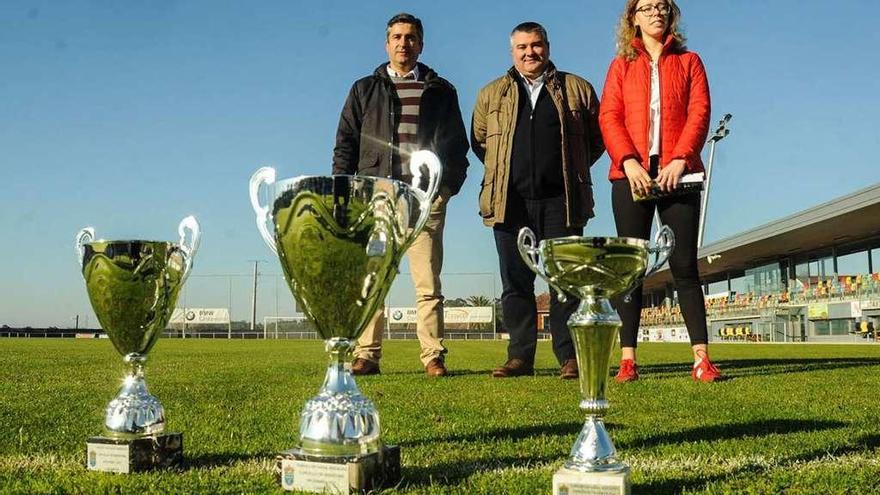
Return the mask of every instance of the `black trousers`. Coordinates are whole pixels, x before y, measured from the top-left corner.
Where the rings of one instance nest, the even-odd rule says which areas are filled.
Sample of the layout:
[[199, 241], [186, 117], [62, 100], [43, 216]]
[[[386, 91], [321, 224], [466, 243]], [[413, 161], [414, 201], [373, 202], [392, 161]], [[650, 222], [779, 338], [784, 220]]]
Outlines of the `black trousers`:
[[[661, 222], [671, 228], [675, 237], [675, 247], [669, 258], [669, 266], [674, 279], [682, 314], [689, 333], [691, 345], [706, 344], [708, 340], [704, 296], [697, 266], [697, 243], [701, 198], [699, 194], [691, 194], [651, 201], [633, 202], [631, 189], [627, 179], [612, 181], [612, 205], [618, 236], [649, 239], [655, 207], [659, 213]], [[636, 347], [642, 304], [642, 286], [640, 285], [632, 292], [630, 302], [625, 302], [621, 296], [612, 301], [623, 322], [620, 337], [621, 347]]]
[[[494, 234], [499, 260], [503, 291], [501, 299], [503, 324], [509, 334], [508, 359], [518, 358], [534, 364], [537, 340], [537, 310], [535, 298], [535, 283], [536, 274], [529, 269], [520, 256], [517, 246], [517, 234], [522, 227], [529, 227], [535, 234], [538, 241], [542, 239], [582, 234], [582, 228], [566, 228], [566, 213], [564, 197], [534, 200], [511, 197], [508, 201], [504, 223], [494, 226]], [[576, 309], [580, 301], [572, 296], [564, 303], [559, 303], [556, 291], [551, 288], [549, 321], [554, 353], [560, 364], [566, 360], [575, 358], [574, 346], [567, 325], [567, 320]]]

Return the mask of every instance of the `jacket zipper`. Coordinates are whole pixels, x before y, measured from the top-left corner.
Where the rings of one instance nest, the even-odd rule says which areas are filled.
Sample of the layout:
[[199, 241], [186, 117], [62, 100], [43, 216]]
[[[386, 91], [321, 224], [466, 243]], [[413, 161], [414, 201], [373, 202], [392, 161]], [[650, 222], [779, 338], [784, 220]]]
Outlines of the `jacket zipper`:
[[530, 170], [531, 174], [530, 191], [532, 198], [536, 198], [536, 178], [535, 147], [536, 143], [535, 140], [534, 117], [536, 104], [532, 104], [531, 93], [531, 89], [530, 87], [527, 95], [528, 99], [527, 103], [530, 105], [529, 122], [530, 146]]
[[548, 90], [548, 94], [553, 101], [560, 119], [560, 127], [562, 150], [562, 166], [564, 190], [564, 202], [566, 223], [566, 227], [572, 226], [571, 217], [571, 210], [570, 205], [573, 200], [571, 197], [569, 183], [570, 179], [569, 174], [569, 166], [568, 145], [566, 137], [566, 122], [567, 116], [566, 107], [567, 103], [563, 100], [567, 97], [556, 84], [565, 84], [565, 82], [556, 80], [554, 87], [554, 93], [558, 99], [553, 99]]
[[[388, 178], [394, 179], [393, 174], [394, 170], [393, 163], [393, 156], [394, 152], [393, 143], [393, 138], [396, 131], [394, 123], [394, 101], [395, 95], [393, 92], [389, 100], [390, 105], [389, 112], [389, 131], [390, 129], [388, 146], [389, 154], [389, 163]], [[394, 91], [393, 87], [388, 90]], [[401, 174], [402, 172], [402, 163], [401, 165]]]
[[[505, 137], [506, 145], [505, 153], [506, 157], [506, 167], [503, 185], [503, 201], [500, 212], [495, 212], [496, 218], [500, 218], [499, 223], [503, 223], [505, 219], [506, 208], [508, 201], [510, 181], [511, 155], [513, 135], [516, 128], [518, 115], [518, 107], [519, 89], [515, 85], [520, 83], [515, 79], [508, 75], [511, 81], [514, 85], [512, 89], [509, 84], [507, 88], [507, 93], [512, 92], [512, 107], [507, 107], [511, 116], [511, 125], [503, 131], [507, 133]], [[501, 187], [500, 180], [497, 187]]]

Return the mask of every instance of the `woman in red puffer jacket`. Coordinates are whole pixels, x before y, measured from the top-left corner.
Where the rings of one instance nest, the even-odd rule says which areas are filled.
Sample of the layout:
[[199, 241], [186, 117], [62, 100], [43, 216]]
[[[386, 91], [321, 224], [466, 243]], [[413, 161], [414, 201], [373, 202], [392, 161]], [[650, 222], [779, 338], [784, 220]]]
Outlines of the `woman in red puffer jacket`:
[[[697, 236], [701, 196], [696, 193], [677, 195], [649, 201], [633, 201], [633, 194], [646, 195], [654, 182], [663, 191], [668, 192], [676, 188], [682, 175], [704, 171], [700, 153], [707, 136], [710, 116], [710, 95], [705, 70], [699, 56], [684, 47], [684, 37], [678, 29], [681, 12], [674, 0], [628, 0], [620, 20], [617, 41], [618, 52], [609, 69], [601, 99], [599, 120], [605, 144], [611, 159], [612, 204], [618, 236], [649, 239], [655, 208], [662, 222], [674, 230], [675, 246], [669, 260], [682, 312], [690, 337], [694, 358], [692, 376], [695, 380], [711, 382], [721, 379], [721, 374], [708, 358], [708, 337], [703, 293], [697, 267]], [[614, 301], [623, 322], [621, 333], [622, 360], [616, 379], [620, 383], [638, 379], [636, 360], [636, 341], [642, 305], [642, 289], [640, 285], [634, 290], [630, 301]]]

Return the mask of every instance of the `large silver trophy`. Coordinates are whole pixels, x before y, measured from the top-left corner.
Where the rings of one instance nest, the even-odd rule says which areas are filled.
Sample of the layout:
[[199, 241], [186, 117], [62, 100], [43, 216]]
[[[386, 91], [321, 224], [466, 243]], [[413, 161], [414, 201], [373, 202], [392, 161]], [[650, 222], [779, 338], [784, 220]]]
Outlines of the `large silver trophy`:
[[[629, 467], [618, 459], [615, 448], [605, 427], [603, 417], [608, 405], [605, 395], [611, 356], [622, 322], [608, 299], [628, 293], [641, 281], [663, 265], [674, 247], [674, 237], [668, 225], [658, 231], [653, 248], [646, 240], [631, 238], [575, 236], [542, 240], [539, 244], [530, 228], [523, 228], [518, 235], [518, 249], [526, 265], [558, 292], [560, 300], [564, 301], [567, 295], [581, 299], [580, 305], [567, 322], [574, 342], [580, 373], [579, 382], [582, 399], [579, 406], [587, 413], [587, 419], [566, 463], [553, 477], [553, 495], [572, 495], [578, 493], [629, 493]], [[654, 263], [648, 268], [649, 254], [654, 254]]]
[[[175, 307], [180, 289], [191, 271], [193, 259], [200, 243], [200, 227], [195, 218], [189, 215], [180, 222], [178, 232], [181, 240], [177, 244], [164, 241], [124, 240], [96, 240], [94, 228], [83, 228], [76, 237], [76, 252], [92, 307], [101, 325], [126, 364], [128, 370], [118, 395], [105, 407], [104, 436], [88, 438], [87, 443], [87, 467], [93, 470], [119, 472], [139, 471], [177, 465], [182, 461], [182, 433], [165, 433], [165, 412], [158, 399], [149, 393], [144, 378], [144, 366], [147, 355], [165, 328]], [[186, 243], [187, 232], [191, 242]]]
[[[250, 179], [250, 197], [259, 230], [265, 242], [278, 256], [286, 280], [298, 303], [324, 340], [330, 360], [320, 392], [306, 403], [300, 416], [298, 446], [281, 454], [277, 467], [283, 488], [322, 492], [373, 489], [399, 480], [399, 448], [384, 445], [381, 438], [379, 416], [373, 403], [360, 392], [350, 372], [349, 357], [357, 339], [378, 311], [398, 272], [398, 265], [405, 251], [425, 225], [441, 180], [441, 167], [436, 155], [427, 151], [412, 153], [410, 165], [414, 185], [390, 179], [361, 176], [303, 176], [276, 182], [274, 169], [266, 167], [258, 170]], [[260, 200], [260, 191], [267, 188], [269, 202], [264, 206]], [[425, 192], [418, 187], [424, 177], [428, 180]]]

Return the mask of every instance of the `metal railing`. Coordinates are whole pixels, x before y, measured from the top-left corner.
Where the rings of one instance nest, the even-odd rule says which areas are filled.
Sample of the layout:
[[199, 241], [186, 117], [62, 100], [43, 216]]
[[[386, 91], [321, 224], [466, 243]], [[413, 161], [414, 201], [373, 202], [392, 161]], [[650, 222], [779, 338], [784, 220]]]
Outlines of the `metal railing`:
[[[208, 332], [203, 331], [197, 332], [188, 332], [183, 336], [179, 330], [166, 330], [163, 334], [163, 339], [239, 339], [243, 340], [270, 339], [294, 339], [305, 340], [309, 339], [316, 340], [320, 338], [316, 331], [271, 331], [266, 334], [261, 330], [256, 331], [234, 332], [230, 333], [226, 331]], [[13, 338], [75, 338], [78, 332], [31, 332], [20, 330], [0, 331], [0, 338], [6, 337]], [[499, 334], [483, 331], [447, 331], [444, 335], [444, 339], [455, 340], [492, 340], [503, 339], [506, 334]], [[415, 331], [392, 331], [390, 335], [386, 335], [385, 339], [400, 340], [417, 340], [417, 335]], [[539, 334], [539, 340], [543, 340], [543, 334]]]
[[0, 338], [4, 337], [25, 338], [74, 338], [77, 332], [73, 331], [69, 332], [30, 332], [22, 330], [2, 330], [0, 333]]

